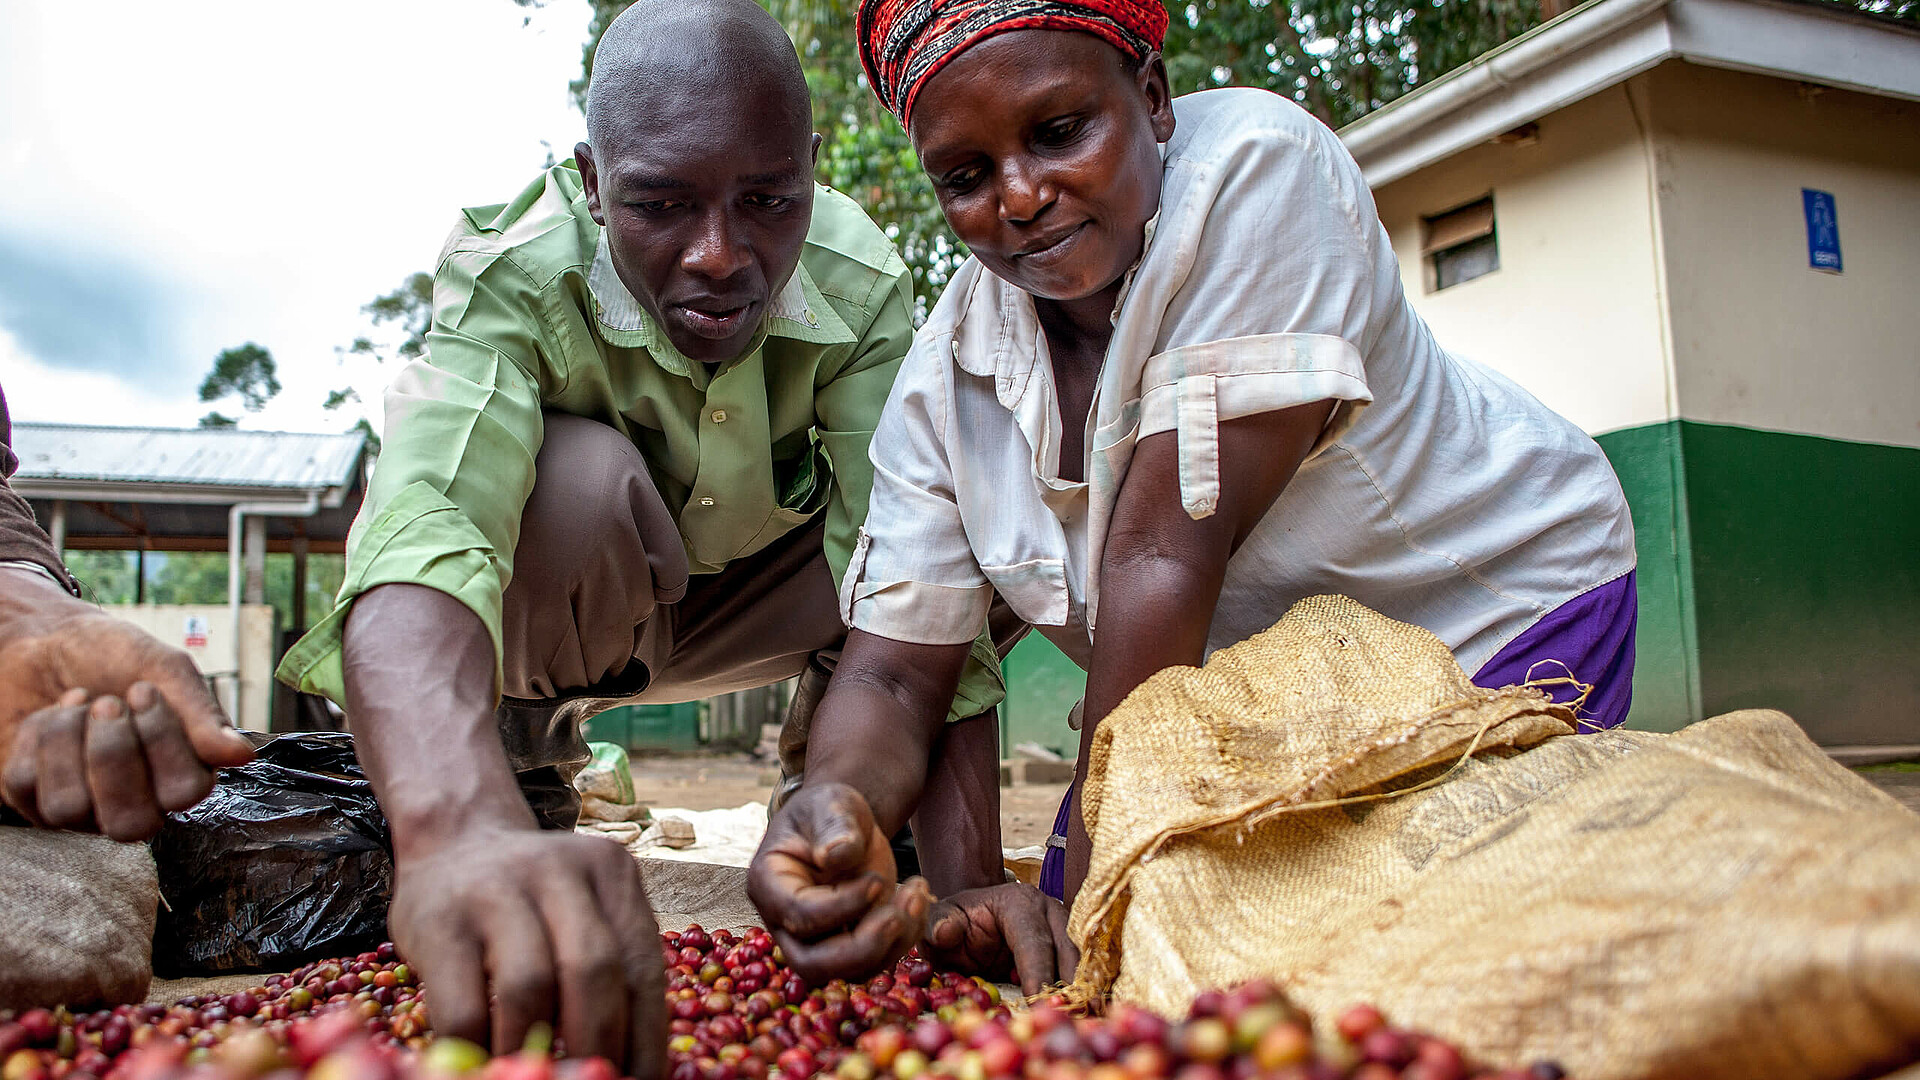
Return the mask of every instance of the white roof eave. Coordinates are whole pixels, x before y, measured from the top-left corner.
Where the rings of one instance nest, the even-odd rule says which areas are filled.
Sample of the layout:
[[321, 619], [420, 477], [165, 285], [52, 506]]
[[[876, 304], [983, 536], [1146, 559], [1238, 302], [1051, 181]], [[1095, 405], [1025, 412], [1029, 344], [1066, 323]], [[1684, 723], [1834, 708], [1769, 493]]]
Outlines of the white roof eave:
[[124, 502], [198, 505], [273, 504], [299, 508], [315, 498], [321, 507], [334, 508], [343, 503], [349, 487], [332, 485], [263, 487], [242, 485], [201, 484], [60, 477], [30, 477], [17, 475], [8, 483], [17, 494], [33, 499], [81, 502]]
[[1589, 96], [1670, 59], [1825, 84], [1885, 96], [1920, 100], [1920, 33], [1808, 6], [1749, 0], [1593, 0], [1339, 130], [1370, 185], [1378, 187]]

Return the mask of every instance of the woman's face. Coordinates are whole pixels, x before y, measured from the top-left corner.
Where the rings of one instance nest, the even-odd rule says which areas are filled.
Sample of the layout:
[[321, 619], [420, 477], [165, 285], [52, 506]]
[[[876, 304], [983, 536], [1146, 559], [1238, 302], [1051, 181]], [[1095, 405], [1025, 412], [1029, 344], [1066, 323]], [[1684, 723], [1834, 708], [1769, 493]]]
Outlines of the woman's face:
[[1156, 144], [1171, 137], [1175, 123], [1164, 68], [1156, 52], [1135, 73], [1119, 50], [1091, 33], [1027, 28], [990, 37], [955, 57], [922, 87], [913, 106], [909, 135], [954, 232], [994, 275], [1036, 296], [1059, 301], [1081, 300], [1111, 287], [1141, 255], [1144, 225], [1158, 209], [1162, 164]]

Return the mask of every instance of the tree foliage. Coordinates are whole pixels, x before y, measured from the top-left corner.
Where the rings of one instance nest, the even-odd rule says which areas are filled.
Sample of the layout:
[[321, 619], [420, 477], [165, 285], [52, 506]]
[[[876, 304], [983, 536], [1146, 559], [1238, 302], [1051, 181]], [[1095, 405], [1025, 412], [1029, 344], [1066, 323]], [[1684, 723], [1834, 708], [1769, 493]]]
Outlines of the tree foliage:
[[[381, 369], [391, 360], [411, 360], [425, 352], [425, 336], [431, 324], [433, 277], [427, 272], [414, 272], [392, 291], [377, 296], [362, 307], [362, 313], [367, 316], [373, 332], [356, 338], [350, 345], [335, 352], [370, 358]], [[351, 404], [362, 404], [363, 397], [353, 385], [330, 391], [322, 406], [329, 411], [337, 411]], [[357, 418], [352, 430], [366, 434], [371, 453], [377, 457], [380, 450], [380, 439], [363, 413]]]
[[1175, 94], [1229, 85], [1262, 87], [1293, 99], [1332, 127], [1342, 126], [1538, 24], [1542, 16], [1540, 0], [1292, 0], [1291, 5], [1253, 0], [1193, 0], [1169, 5], [1171, 22], [1165, 53]]
[[[1165, 54], [1176, 94], [1228, 84], [1260, 86], [1291, 96], [1331, 125], [1351, 121], [1420, 83], [1532, 27], [1539, 21], [1541, 0], [1292, 0], [1292, 6], [1267, 0], [1197, 0], [1168, 4], [1172, 24]], [[921, 316], [967, 254], [945, 225], [932, 191], [902, 127], [878, 104], [860, 69], [852, 22], [858, 0], [760, 0], [785, 26], [797, 47], [813, 98], [816, 128], [824, 135], [816, 178], [854, 197], [895, 242], [915, 277]], [[581, 78], [572, 83], [576, 103], [582, 103], [599, 37], [631, 0], [588, 0], [592, 10]], [[512, 0], [523, 7], [542, 6], [552, 0]]]
[[[1579, 4], [1579, 0], [1168, 0], [1171, 26], [1164, 53], [1175, 94], [1228, 85], [1262, 87], [1291, 98], [1333, 127], [1343, 126]], [[852, 19], [858, 0], [759, 0], [783, 23], [796, 44], [813, 97], [816, 128], [824, 137], [816, 178], [854, 197], [897, 243], [919, 290], [922, 316], [966, 254], [944, 224], [931, 189], [900, 126], [878, 104], [860, 71]], [[591, 11], [580, 76], [570, 84], [576, 104], [582, 106], [600, 36], [632, 0], [587, 0]], [[1919, 24], [1920, 0], [1815, 0]], [[556, 0], [511, 0], [523, 8], [544, 7]]]
[[[256, 412], [281, 390], [275, 363], [268, 350], [250, 341], [244, 345], [223, 350], [215, 359], [212, 368], [199, 387], [198, 393], [201, 401], [211, 402], [238, 395], [247, 412]], [[223, 426], [206, 424], [203, 420], [203, 426]]]
[[[429, 273], [417, 272], [410, 275], [399, 287], [370, 301], [362, 309], [376, 328], [391, 324], [401, 336], [392, 349], [393, 355], [403, 359], [413, 359], [423, 352], [425, 335], [431, 323], [433, 278]], [[351, 351], [375, 355], [383, 361], [387, 358], [375, 343], [363, 336], [354, 342]]]
[[[227, 599], [228, 555], [218, 552], [148, 554], [146, 602], [156, 604], [225, 604]], [[89, 600], [103, 604], [130, 604], [136, 602], [136, 553], [129, 551], [67, 551], [64, 558]], [[308, 557], [305, 610], [310, 623], [329, 610], [344, 577], [344, 557], [337, 554], [313, 554]], [[276, 626], [282, 630], [292, 627], [293, 556], [285, 553], [269, 553], [266, 558], [265, 594], [276, 613]]]

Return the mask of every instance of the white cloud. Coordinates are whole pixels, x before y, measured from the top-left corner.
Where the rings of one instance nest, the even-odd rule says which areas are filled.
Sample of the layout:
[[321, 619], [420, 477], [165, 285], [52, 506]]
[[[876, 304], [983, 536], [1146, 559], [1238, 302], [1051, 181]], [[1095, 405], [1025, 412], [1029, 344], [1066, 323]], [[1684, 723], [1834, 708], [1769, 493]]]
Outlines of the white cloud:
[[9, 413], [14, 421], [157, 426], [193, 426], [206, 410], [190, 397], [164, 397], [111, 373], [58, 368], [47, 365], [27, 354], [12, 335], [0, 327], [0, 385], [6, 392]]
[[9, 0], [0, 57], [0, 224], [84, 264], [93, 252], [169, 286], [167, 326], [153, 334], [151, 362], [121, 363], [119, 379], [54, 378], [15, 341], [0, 376], [25, 416], [28, 377], [37, 391], [94, 388], [100, 395], [33, 402], [34, 417], [100, 423], [154, 423], [146, 393], [177, 396], [226, 347], [256, 340], [274, 353], [284, 388], [280, 399], [247, 426], [332, 430], [353, 420], [318, 408], [328, 391], [345, 384], [334, 350], [367, 330], [359, 305], [430, 265], [459, 207], [508, 200], [536, 174], [550, 141], [561, 157], [585, 132], [565, 86], [577, 74], [587, 9], [579, 0], [559, 0], [532, 16], [508, 0], [394, 0], [388, 3], [281, 5], [244, 0], [76, 5], [59, 0]]

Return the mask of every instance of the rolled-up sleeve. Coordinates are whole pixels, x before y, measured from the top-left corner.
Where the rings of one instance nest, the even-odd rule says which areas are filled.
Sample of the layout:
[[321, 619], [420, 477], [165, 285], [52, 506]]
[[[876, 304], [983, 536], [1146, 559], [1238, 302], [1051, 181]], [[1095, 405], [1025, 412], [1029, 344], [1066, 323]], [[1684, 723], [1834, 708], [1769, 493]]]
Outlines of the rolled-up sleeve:
[[492, 639], [498, 688], [501, 656], [501, 597], [512, 575], [512, 559], [542, 437], [542, 389], [535, 375], [545, 348], [532, 283], [505, 259], [491, 253], [459, 250], [457, 243], [436, 274], [433, 317], [425, 354], [402, 369], [387, 391], [381, 455], [348, 541], [345, 579], [334, 609], [290, 650], [278, 672], [284, 682], [345, 704], [341, 657], [342, 628], [356, 596], [383, 584], [408, 583], [434, 588], [459, 600], [480, 618]]
[[1183, 506], [1196, 518], [1211, 513], [1218, 496], [1218, 423], [1327, 399], [1342, 402], [1321, 441], [1323, 446], [1345, 430], [1372, 396], [1363, 361], [1376, 329], [1372, 318], [1398, 281], [1385, 281], [1378, 247], [1385, 242], [1366, 184], [1333, 135], [1313, 121], [1289, 116], [1276, 126], [1255, 115], [1220, 124], [1220, 136], [1200, 139], [1169, 167], [1179, 203], [1163, 215], [1164, 241], [1177, 246], [1176, 258], [1152, 260], [1132, 289], [1144, 299], [1165, 295], [1154, 346], [1140, 373], [1140, 436], [1177, 431]]
[[[835, 473], [834, 491], [828, 506], [824, 547], [828, 563], [843, 597], [853, 576], [864, 566], [871, 541], [860, 525], [869, 519], [878, 470], [872, 448], [901, 369], [901, 362], [913, 342], [911, 277], [905, 265], [896, 259], [881, 286], [886, 291], [849, 364], [815, 395], [818, 431]], [[995, 706], [1004, 698], [1004, 682], [991, 641], [984, 632], [984, 608], [973, 632], [959, 636], [959, 642], [975, 637], [948, 719], [965, 719]], [[842, 620], [848, 615], [843, 601]]]
[[873, 443], [874, 486], [867, 520], [841, 590], [842, 615], [849, 626], [882, 636], [914, 644], [947, 645], [970, 641], [982, 631], [992, 599], [992, 587], [973, 556], [953, 490], [953, 475], [944, 440], [946, 415], [943, 373], [928, 341], [917, 343], [894, 388]]
[[848, 626], [898, 641], [939, 646], [973, 642], [950, 713], [951, 720], [973, 716], [997, 705], [1005, 696], [1003, 676], [985, 624], [994, 593], [972, 554], [954, 495], [945, 446], [944, 375], [932, 335], [921, 335], [903, 366], [879, 423], [870, 451], [873, 468], [872, 492], [866, 516], [841, 587], [841, 613]]
[[874, 314], [848, 362], [815, 392], [816, 431], [831, 463], [835, 483], [828, 504], [823, 546], [837, 588], [843, 581], [860, 526], [867, 514], [874, 477], [869, 448], [902, 360], [912, 343], [912, 290], [909, 269], [895, 256], [876, 291], [881, 293]]

